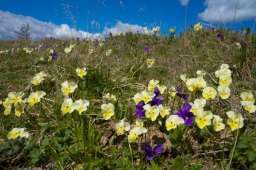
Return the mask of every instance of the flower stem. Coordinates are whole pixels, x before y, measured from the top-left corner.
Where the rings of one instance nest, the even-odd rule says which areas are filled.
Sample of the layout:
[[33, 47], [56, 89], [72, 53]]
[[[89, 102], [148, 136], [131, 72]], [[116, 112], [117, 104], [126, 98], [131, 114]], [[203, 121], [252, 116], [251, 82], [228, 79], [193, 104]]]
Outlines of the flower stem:
[[239, 130], [237, 130], [235, 141], [234, 145], [231, 152], [231, 157], [229, 163], [227, 167], [227, 170], [230, 170], [232, 162], [233, 156], [234, 156], [234, 152], [236, 148], [238, 138], [239, 132]]

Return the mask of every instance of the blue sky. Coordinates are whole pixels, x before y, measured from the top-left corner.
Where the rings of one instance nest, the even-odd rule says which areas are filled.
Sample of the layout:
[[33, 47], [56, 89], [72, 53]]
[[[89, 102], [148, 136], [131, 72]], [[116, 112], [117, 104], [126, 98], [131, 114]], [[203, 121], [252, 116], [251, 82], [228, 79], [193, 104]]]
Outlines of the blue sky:
[[[146, 26], [150, 28], [154, 26], [161, 26], [161, 32], [167, 32], [169, 27], [175, 27], [178, 32], [183, 31], [185, 27], [185, 21], [187, 21], [187, 26], [191, 25], [197, 22], [209, 23], [218, 26], [228, 27], [234, 29], [239, 29], [242, 27], [250, 27], [255, 29], [256, 7], [256, 0], [209, 0], [207, 2], [203, 0], [122, 0], [0, 0], [0, 11], [7, 11], [13, 14], [19, 14], [25, 16], [30, 16], [42, 22], [50, 22], [57, 25], [66, 24], [75, 29], [91, 33], [102, 32], [106, 27], [111, 28], [119, 21], [123, 23], [134, 24], [141, 26]], [[221, 9], [225, 9], [225, 11], [215, 12]], [[235, 11], [235, 7], [240, 10]], [[241, 1], [238, 5], [237, 1]]]

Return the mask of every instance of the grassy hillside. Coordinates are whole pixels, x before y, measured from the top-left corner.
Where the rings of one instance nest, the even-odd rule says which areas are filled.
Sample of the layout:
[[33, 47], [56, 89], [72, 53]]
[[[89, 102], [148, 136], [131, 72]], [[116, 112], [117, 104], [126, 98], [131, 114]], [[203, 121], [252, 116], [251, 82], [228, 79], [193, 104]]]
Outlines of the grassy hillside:
[[[14, 107], [9, 115], [4, 115], [5, 106], [0, 106], [0, 168], [27, 167], [42, 167], [48, 169], [166, 169], [255, 169], [256, 151], [254, 147], [256, 137], [255, 124], [255, 113], [248, 113], [241, 108], [239, 96], [241, 92], [251, 90], [255, 97], [256, 81], [256, 36], [251, 34], [242, 34], [226, 30], [205, 30], [199, 32], [189, 31], [181, 35], [164, 37], [151, 35], [128, 34], [108, 38], [103, 42], [99, 41], [71, 40], [66, 41], [50, 39], [30, 42], [20, 41], [0, 41], [0, 51], [9, 50], [0, 54], [0, 100], [4, 101], [9, 92], [24, 92], [23, 100], [33, 92], [41, 90], [47, 94], [40, 102], [32, 107], [25, 105], [24, 112], [21, 116], [14, 115]], [[244, 118], [244, 127], [235, 131], [231, 131], [227, 124], [225, 129], [217, 133], [210, 127], [202, 129], [197, 127], [195, 121], [192, 126], [180, 126], [176, 129], [167, 132], [164, 126], [165, 119], [160, 118], [153, 122], [143, 118], [148, 133], [142, 135], [136, 143], [128, 143], [126, 135], [117, 136], [115, 130], [115, 123], [124, 118], [131, 124], [136, 121], [134, 95], [146, 88], [149, 81], [153, 79], [159, 80], [161, 84], [167, 86], [167, 91], [163, 94], [166, 106], [170, 107], [172, 115], [182, 106], [182, 100], [178, 96], [170, 98], [171, 86], [178, 86], [188, 96], [189, 103], [202, 96], [200, 92], [194, 93], [189, 92], [185, 84], [180, 79], [180, 74], [185, 74], [189, 77], [195, 77], [198, 69], [206, 72], [205, 78], [207, 85], [217, 88], [218, 80], [213, 73], [220, 68], [221, 64], [228, 64], [232, 72], [231, 97], [227, 100], [216, 99], [207, 103], [207, 108], [216, 114], [224, 116], [226, 111], [234, 109], [242, 114]], [[64, 99], [61, 89], [61, 84], [67, 80], [77, 82], [78, 87], [70, 97], [74, 100], [85, 99], [91, 102], [88, 110], [79, 115], [77, 111], [63, 115], [61, 108]], [[160, 138], [164, 147], [163, 154], [150, 161], [145, 160], [144, 143], [150, 143], [152, 147], [160, 142], [155, 137]], [[103, 120], [101, 112], [101, 104], [112, 102], [115, 107], [115, 114], [110, 120]], [[28, 138], [19, 138], [12, 140], [7, 138], [8, 133], [15, 127], [23, 127], [30, 134]], [[33, 86], [30, 81], [39, 71], [44, 71], [48, 75], [39, 86]], [[76, 68], [87, 67], [87, 75], [81, 80], [76, 74]], [[108, 93], [115, 95], [118, 100], [114, 101], [102, 97]], [[49, 60], [50, 50], [54, 50], [57, 54], [56, 60]], [[70, 46], [70, 44], [76, 44], [70, 53], [65, 53], [64, 49]], [[147, 58], [156, 60], [152, 67], [147, 66]], [[225, 39], [221, 40], [217, 36], [220, 32]], [[27, 47], [31, 52], [22, 49]]]

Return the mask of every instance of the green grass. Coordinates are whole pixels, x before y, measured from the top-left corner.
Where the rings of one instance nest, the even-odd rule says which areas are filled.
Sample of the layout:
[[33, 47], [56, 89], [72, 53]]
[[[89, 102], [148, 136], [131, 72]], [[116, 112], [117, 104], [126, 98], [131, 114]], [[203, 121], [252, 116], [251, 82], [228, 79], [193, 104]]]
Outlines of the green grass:
[[[47, 94], [47, 100], [43, 100], [42, 103], [32, 108], [27, 108], [26, 113], [19, 118], [12, 114], [8, 116], [0, 115], [0, 168], [29, 167], [43, 167], [57, 169], [84, 169], [186, 169], [190, 170], [207, 169], [226, 169], [232, 156], [231, 169], [252, 169], [256, 167], [255, 149], [244, 141], [255, 141], [255, 124], [253, 116], [249, 117], [248, 123], [239, 133], [237, 147], [231, 157], [236, 135], [226, 131], [214, 136], [211, 129], [202, 130], [185, 128], [179, 128], [175, 132], [167, 134], [167, 138], [171, 141], [171, 151], [150, 162], [146, 161], [144, 152], [134, 144], [129, 147], [127, 140], [122, 139], [113, 134], [113, 121], [104, 121], [100, 114], [100, 106], [102, 102], [102, 95], [108, 92], [116, 95], [118, 100], [115, 104], [116, 110], [115, 119], [119, 120], [123, 118], [134, 119], [134, 105], [131, 99], [136, 93], [144, 88], [150, 79], [157, 79], [169, 87], [180, 83], [179, 78], [180, 74], [185, 73], [189, 76], [194, 76], [197, 70], [204, 70], [212, 74], [218, 69], [221, 64], [226, 63], [231, 66], [233, 73], [232, 93], [237, 94], [242, 90], [252, 89], [255, 93], [256, 81], [256, 48], [255, 35], [242, 36], [237, 33], [226, 30], [221, 30], [225, 37], [224, 41], [217, 41], [216, 32], [212, 30], [206, 30], [197, 33], [188, 31], [176, 39], [163, 37], [127, 34], [106, 39], [102, 48], [96, 42], [71, 40], [67, 42], [60, 40], [45, 40], [32, 42], [6, 41], [0, 42], [0, 50], [30, 46], [47, 45], [49, 48], [36, 50], [31, 54], [27, 54], [21, 50], [6, 54], [0, 54], [0, 99], [5, 99], [10, 91], [24, 91], [27, 96], [32, 91], [43, 89]], [[90, 101], [90, 108], [86, 113], [80, 116], [74, 113], [63, 116], [60, 109], [63, 98], [59, 85], [66, 80], [72, 80], [78, 83], [79, 89], [71, 96], [75, 99], [86, 99]], [[7, 133], [14, 127], [25, 127], [33, 135], [28, 139], [19, 139], [11, 141], [6, 138]], [[40, 71], [44, 71], [49, 75], [44, 83], [35, 88], [30, 86], [30, 79]], [[89, 69], [85, 80], [79, 80], [75, 74], [75, 68], [85, 66]], [[47, 62], [50, 48], [54, 48], [59, 54], [58, 61]], [[155, 65], [151, 69], [146, 68], [145, 61], [148, 57], [156, 59]], [[71, 43], [77, 44], [70, 54], [64, 54], [64, 48]], [[143, 50], [145, 46], [150, 48], [150, 53], [145, 54]], [[113, 53], [107, 57], [105, 53], [108, 49], [112, 49]], [[240, 49], [236, 46], [236, 42], [241, 42], [242, 48]], [[95, 49], [92, 54], [87, 53], [90, 48]], [[240, 104], [236, 97], [232, 102]], [[0, 106], [0, 113], [4, 110]], [[44, 57], [44, 61], [39, 60]]]

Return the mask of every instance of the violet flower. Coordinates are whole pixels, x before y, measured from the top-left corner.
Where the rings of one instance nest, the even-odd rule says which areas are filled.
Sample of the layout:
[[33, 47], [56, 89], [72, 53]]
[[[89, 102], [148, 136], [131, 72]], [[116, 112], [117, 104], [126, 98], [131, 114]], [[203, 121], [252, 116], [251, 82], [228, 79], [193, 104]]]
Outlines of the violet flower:
[[184, 122], [184, 123], [186, 126], [190, 126], [192, 125], [194, 120], [194, 116], [192, 112], [190, 112], [190, 109], [193, 107], [188, 103], [184, 103], [186, 104], [183, 104], [182, 108], [177, 112], [176, 113], [179, 117], [183, 118]]
[[219, 31], [216, 35], [216, 37], [219, 41], [223, 41], [224, 39], [224, 35], [220, 32]]
[[57, 60], [58, 58], [58, 53], [55, 51], [52, 52], [54, 53], [51, 53], [52, 60]]
[[162, 97], [161, 94], [158, 88], [156, 87], [155, 86], [154, 93], [155, 95], [152, 100], [150, 104], [153, 106], [153, 105], [157, 105], [157, 106], [163, 103], [164, 99], [163, 95]]
[[186, 101], [188, 98], [180, 89], [177, 85], [176, 87], [176, 95], [180, 97], [184, 100]]
[[145, 53], [149, 53], [150, 51], [149, 47], [145, 47], [144, 50]]
[[145, 146], [146, 160], [151, 160], [158, 156], [162, 153], [164, 152], [163, 144], [156, 145], [153, 149], [152, 149], [150, 145], [146, 144]]
[[144, 101], [139, 102], [136, 106], [136, 112], [135, 110], [136, 116], [137, 118], [141, 118], [145, 117], [145, 111], [143, 107], [145, 105]]

